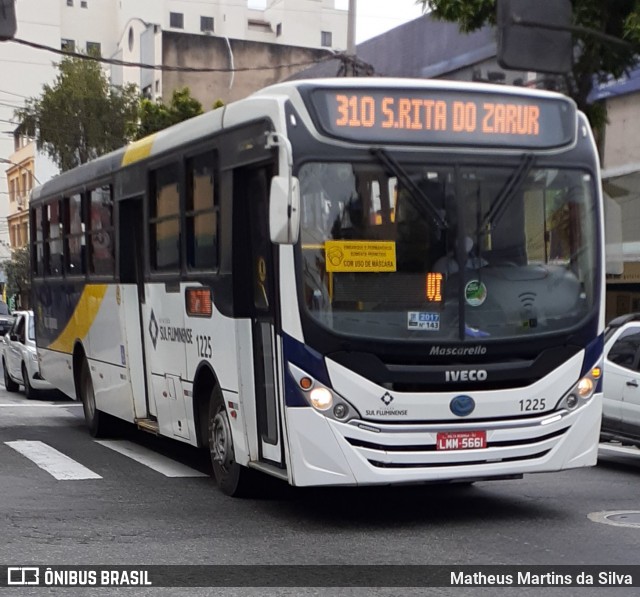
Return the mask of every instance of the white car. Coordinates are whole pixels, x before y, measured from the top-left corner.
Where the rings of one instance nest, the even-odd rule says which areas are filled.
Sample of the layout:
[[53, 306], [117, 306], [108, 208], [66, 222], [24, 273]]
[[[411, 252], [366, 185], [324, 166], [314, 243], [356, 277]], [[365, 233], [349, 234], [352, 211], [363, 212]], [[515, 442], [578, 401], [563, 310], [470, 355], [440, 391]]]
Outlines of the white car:
[[40, 391], [47, 390], [53, 390], [53, 386], [40, 376], [39, 364], [37, 358], [35, 336], [34, 316], [32, 311], [14, 311], [13, 315], [15, 319], [11, 328], [5, 336], [2, 345], [2, 363], [4, 374], [4, 382], [6, 390], [10, 392], [18, 392], [20, 384], [24, 386], [26, 397], [30, 399], [37, 397]]
[[640, 446], [640, 312], [619, 317], [611, 321], [605, 331], [604, 392], [601, 440], [614, 440]]

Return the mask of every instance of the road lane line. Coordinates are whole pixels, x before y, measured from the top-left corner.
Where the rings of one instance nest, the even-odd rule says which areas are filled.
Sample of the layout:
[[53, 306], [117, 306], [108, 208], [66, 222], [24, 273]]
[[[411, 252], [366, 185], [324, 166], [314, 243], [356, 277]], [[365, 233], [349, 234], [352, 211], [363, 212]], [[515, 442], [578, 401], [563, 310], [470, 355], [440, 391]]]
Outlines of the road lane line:
[[54, 477], [59, 480], [74, 480], [101, 479], [102, 477], [81, 464], [72, 459], [50, 446], [40, 441], [18, 440], [4, 443], [33, 462], [38, 466]]
[[18, 404], [4, 403], [0, 403], [0, 407], [46, 407], [61, 408], [80, 407], [84, 406], [81, 404], [54, 404], [40, 403], [24, 404], [16, 403]]
[[124, 440], [93, 440], [99, 444], [128, 457], [139, 463], [144, 465], [165, 476], [170, 477], [206, 477], [207, 475], [189, 467], [134, 443]]

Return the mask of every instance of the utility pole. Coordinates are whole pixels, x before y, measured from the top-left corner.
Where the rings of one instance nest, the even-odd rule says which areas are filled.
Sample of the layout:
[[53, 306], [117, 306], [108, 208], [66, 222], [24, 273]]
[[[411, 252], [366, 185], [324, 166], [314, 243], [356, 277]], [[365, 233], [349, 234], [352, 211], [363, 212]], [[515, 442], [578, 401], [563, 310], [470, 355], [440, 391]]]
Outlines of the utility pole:
[[355, 59], [356, 56], [356, 45], [355, 41], [356, 25], [356, 10], [357, 0], [349, 0], [348, 13], [347, 47], [347, 54]]
[[337, 76], [373, 76], [374, 72], [373, 66], [357, 59], [356, 45], [355, 41], [356, 33], [356, 8], [357, 0], [349, 0], [348, 11], [347, 49], [340, 57], [341, 61]]

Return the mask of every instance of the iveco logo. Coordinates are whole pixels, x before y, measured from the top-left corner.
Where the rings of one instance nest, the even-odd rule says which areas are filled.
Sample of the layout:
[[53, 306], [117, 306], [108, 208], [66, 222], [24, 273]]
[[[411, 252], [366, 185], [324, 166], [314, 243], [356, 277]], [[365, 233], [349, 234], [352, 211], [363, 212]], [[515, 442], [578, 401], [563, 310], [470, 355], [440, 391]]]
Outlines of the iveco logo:
[[445, 371], [445, 381], [448, 382], [471, 381], [483, 381], [487, 379], [487, 370], [460, 370], [456, 371]]
[[453, 414], [463, 417], [468, 415], [474, 411], [475, 407], [475, 401], [469, 396], [464, 395], [460, 395], [453, 398], [450, 403], [450, 409]]

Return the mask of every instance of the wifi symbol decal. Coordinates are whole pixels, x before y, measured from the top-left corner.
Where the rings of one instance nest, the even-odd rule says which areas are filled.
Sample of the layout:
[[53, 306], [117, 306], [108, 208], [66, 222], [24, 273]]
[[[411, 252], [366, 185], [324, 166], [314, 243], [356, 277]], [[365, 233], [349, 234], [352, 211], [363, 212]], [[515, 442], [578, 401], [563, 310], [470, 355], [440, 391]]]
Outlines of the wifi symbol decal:
[[520, 300], [525, 308], [529, 308], [533, 307], [533, 305], [537, 296], [536, 292], [524, 292], [519, 295]]

